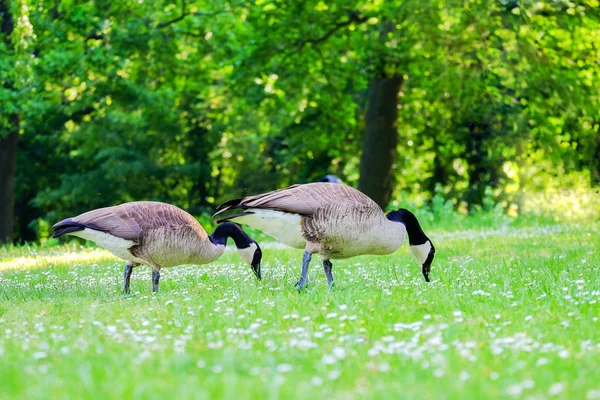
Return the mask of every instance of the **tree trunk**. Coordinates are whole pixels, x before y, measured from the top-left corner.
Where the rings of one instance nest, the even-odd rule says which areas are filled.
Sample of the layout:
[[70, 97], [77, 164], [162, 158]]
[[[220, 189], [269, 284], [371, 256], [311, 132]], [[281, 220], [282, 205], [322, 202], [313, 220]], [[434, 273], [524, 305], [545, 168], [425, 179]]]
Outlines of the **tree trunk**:
[[597, 127], [597, 138], [595, 150], [592, 159], [592, 164], [590, 170], [591, 187], [596, 187], [600, 186], [600, 122], [595, 124]]
[[[8, 132], [0, 136], [0, 244], [7, 242], [12, 240], [14, 212], [14, 201], [15, 197], [14, 188], [17, 142], [19, 127], [19, 118], [18, 114], [13, 114], [6, 117]], [[0, 36], [4, 41], [9, 51], [13, 49], [11, 39], [14, 27], [13, 20], [7, 1], [0, 0]], [[13, 89], [11, 81], [4, 81], [3, 86], [9, 90]], [[0, 112], [5, 111], [0, 108]]]
[[14, 117], [10, 120], [15, 120], [14, 129], [6, 136], [0, 140], [0, 244], [11, 241], [13, 229], [14, 209], [14, 201], [15, 197], [14, 184], [17, 145], [18, 131], [18, 118]]
[[372, 80], [369, 90], [366, 117], [365, 135], [360, 164], [360, 175], [358, 189], [370, 197], [384, 209], [388, 204], [391, 195], [393, 182], [393, 165], [396, 159], [396, 148], [398, 140], [397, 123], [397, 117], [398, 95], [403, 82], [402, 77], [376, 78]]
[[467, 139], [465, 157], [468, 163], [469, 181], [469, 185], [464, 198], [470, 209], [475, 205], [482, 205], [485, 192], [485, 186], [488, 181], [486, 177], [486, 172], [485, 161], [483, 157], [483, 143], [487, 134], [488, 127], [485, 123], [475, 122], [468, 122], [467, 124], [470, 134]]

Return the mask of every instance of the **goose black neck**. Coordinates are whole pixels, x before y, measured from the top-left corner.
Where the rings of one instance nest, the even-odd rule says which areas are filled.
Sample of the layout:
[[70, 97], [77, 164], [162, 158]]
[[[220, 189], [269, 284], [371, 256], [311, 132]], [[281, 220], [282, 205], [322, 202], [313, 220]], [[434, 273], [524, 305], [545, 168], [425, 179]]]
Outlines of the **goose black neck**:
[[238, 249], [243, 249], [248, 248], [253, 241], [238, 225], [230, 222], [226, 222], [217, 226], [217, 227], [210, 237], [211, 242], [216, 245], [222, 245], [226, 246], [227, 240], [230, 236], [235, 243], [235, 244]]
[[413, 246], [425, 244], [429, 239], [424, 233], [415, 215], [411, 212], [405, 209], [399, 209], [399, 210], [390, 212], [386, 216], [388, 220], [401, 223], [405, 225], [406, 229], [409, 239], [409, 244]]

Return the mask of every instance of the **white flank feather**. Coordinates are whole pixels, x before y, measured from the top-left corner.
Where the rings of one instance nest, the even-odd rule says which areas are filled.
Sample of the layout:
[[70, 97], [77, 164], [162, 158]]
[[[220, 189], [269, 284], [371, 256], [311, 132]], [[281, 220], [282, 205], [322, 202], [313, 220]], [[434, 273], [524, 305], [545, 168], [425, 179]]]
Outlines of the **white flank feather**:
[[248, 209], [248, 211], [253, 213], [230, 219], [234, 222], [244, 224], [257, 229], [274, 238], [280, 242], [292, 247], [304, 249], [306, 245], [306, 241], [303, 237], [301, 231], [301, 215], [272, 210], [260, 209]]
[[99, 231], [87, 228], [83, 229], [85, 230], [69, 233], [70, 235], [80, 237], [84, 239], [92, 241], [109, 251], [116, 256], [125, 260], [146, 263], [142, 260], [138, 259], [127, 250], [136, 244], [134, 241], [123, 239], [104, 232]]

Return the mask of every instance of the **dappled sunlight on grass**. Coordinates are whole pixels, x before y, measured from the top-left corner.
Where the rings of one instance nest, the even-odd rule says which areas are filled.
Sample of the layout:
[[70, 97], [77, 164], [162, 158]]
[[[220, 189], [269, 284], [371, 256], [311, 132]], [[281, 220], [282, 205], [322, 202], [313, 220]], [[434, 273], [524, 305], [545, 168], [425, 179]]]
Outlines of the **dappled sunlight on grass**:
[[73, 252], [57, 255], [51, 255], [41, 254], [29, 256], [19, 256], [12, 258], [7, 258], [0, 262], [0, 271], [44, 268], [53, 266], [59, 264], [70, 264], [93, 263], [119, 259], [106, 250], [95, 248], [91, 248], [80, 252]]
[[[5, 251], [3, 257], [0, 261], [0, 272], [4, 271], [28, 269], [35, 269], [55, 266], [60, 264], [71, 265], [86, 263], [87, 264], [108, 261], [122, 262], [124, 266], [124, 261], [114, 255], [108, 251], [97, 247], [81, 247], [78, 249], [71, 245], [59, 246], [44, 249], [32, 247], [30, 251], [17, 248]], [[289, 249], [289, 247], [276, 242], [268, 242], [260, 245], [264, 249]], [[226, 248], [226, 258], [231, 251], [237, 253], [235, 246], [231, 245]], [[236, 253], [233, 258], [238, 257]]]
[[526, 200], [523, 207], [523, 212], [535, 215], [552, 215], [556, 220], [571, 221], [575, 220], [586, 221], [594, 221], [600, 219], [600, 193], [598, 189], [579, 188], [568, 190], [547, 190], [543, 192], [524, 192], [523, 196]]

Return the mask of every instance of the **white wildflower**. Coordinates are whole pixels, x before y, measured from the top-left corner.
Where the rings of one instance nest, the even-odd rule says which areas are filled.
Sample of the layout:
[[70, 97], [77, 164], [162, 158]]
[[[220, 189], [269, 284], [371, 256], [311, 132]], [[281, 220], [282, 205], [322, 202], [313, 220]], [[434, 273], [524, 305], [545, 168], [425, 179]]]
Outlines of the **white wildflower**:
[[378, 369], [379, 372], [389, 372], [391, 368], [390, 369], [390, 365], [386, 362], [379, 364]]
[[328, 376], [330, 380], [334, 380], [338, 378], [341, 374], [342, 373], [338, 370], [332, 370], [328, 375]]
[[311, 380], [311, 384], [314, 386], [322, 386], [323, 382], [323, 380], [319, 377], [313, 377]]
[[600, 389], [596, 389], [598, 390], [592, 390], [588, 391], [586, 397], [588, 400], [595, 399], [600, 399]]
[[568, 358], [570, 354], [568, 350], [562, 350], [558, 353], [559, 357], [560, 357], [564, 359]]
[[561, 393], [565, 388], [565, 384], [561, 382], [556, 382], [558, 383], [553, 383], [550, 387], [548, 391], [549, 395], [554, 396], [555, 396]]
[[333, 364], [337, 362], [337, 360], [334, 356], [330, 355], [324, 355], [322, 358], [321, 362], [324, 364], [329, 365]]
[[538, 360], [536, 364], [538, 366], [540, 366], [548, 364], [548, 359], [546, 358], [542, 358], [538, 359]]
[[506, 390], [508, 395], [512, 396], [516, 396], [515, 397], [520, 395], [522, 391], [522, 389], [521, 385], [517, 384], [512, 385], [508, 386]]
[[334, 347], [332, 351], [334, 356], [339, 359], [341, 359], [345, 358], [346, 354], [344, 348], [338, 347]]
[[291, 372], [293, 369], [292, 365], [288, 364], [281, 364], [277, 366], [277, 372], [282, 373], [284, 373]]
[[535, 386], [535, 382], [533, 380], [529, 379], [522, 382], [522, 384], [523, 388], [530, 389], [531, 389]]

